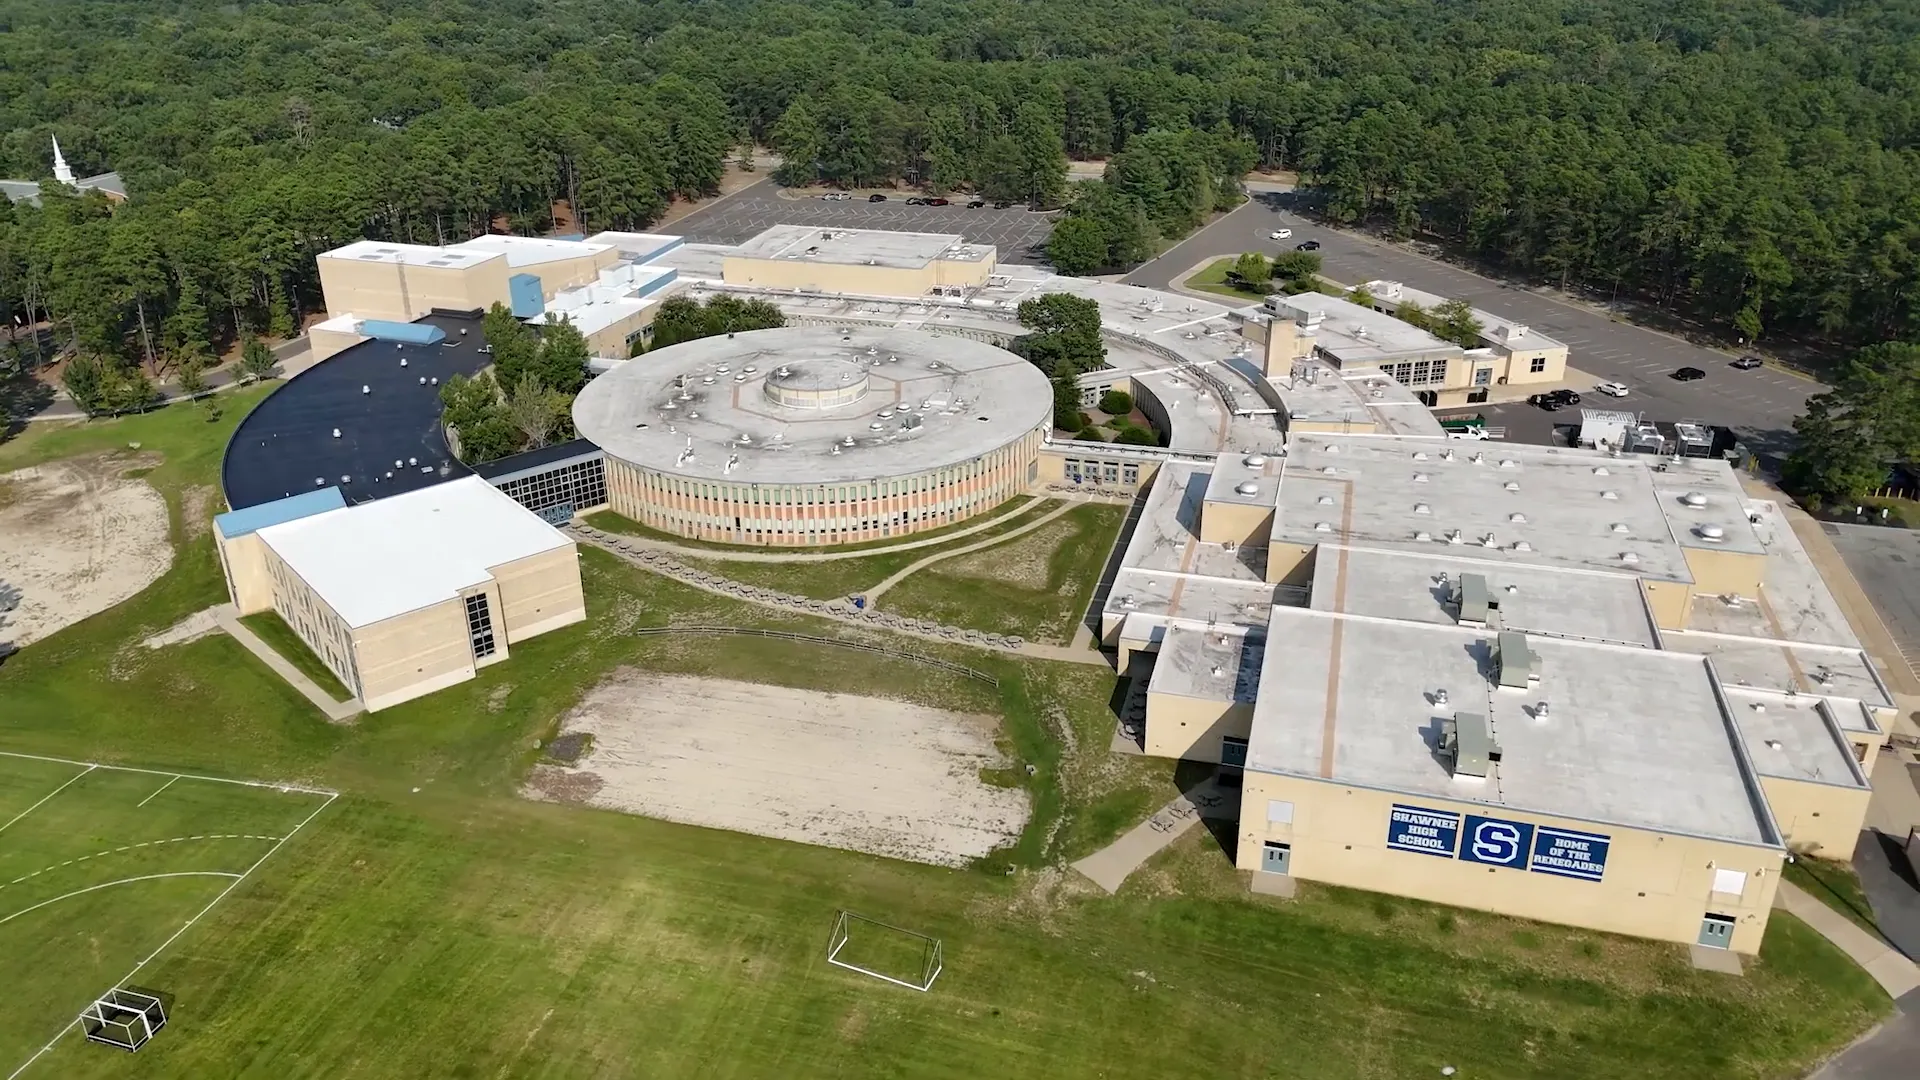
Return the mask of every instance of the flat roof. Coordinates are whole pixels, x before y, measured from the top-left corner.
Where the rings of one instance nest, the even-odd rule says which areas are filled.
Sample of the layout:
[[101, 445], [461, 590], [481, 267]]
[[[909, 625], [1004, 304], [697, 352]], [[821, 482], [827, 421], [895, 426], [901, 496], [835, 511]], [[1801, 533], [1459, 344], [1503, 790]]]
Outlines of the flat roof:
[[349, 504], [384, 497], [469, 474], [446, 445], [441, 423], [440, 387], [454, 374], [472, 376], [490, 364], [480, 318], [436, 314], [419, 321], [437, 326], [448, 334], [440, 344], [422, 345], [371, 340], [359, 342], [289, 379], [247, 414], [228, 442], [222, 468], [222, 484], [229, 505], [235, 510], [327, 486], [339, 486]]
[[439, 603], [489, 579], [493, 567], [572, 544], [572, 540], [481, 478], [467, 477], [374, 502], [348, 507], [264, 528], [257, 534], [352, 627], [358, 628]]
[[802, 260], [837, 264], [870, 265], [901, 269], [918, 269], [936, 261], [965, 262], [995, 262], [996, 250], [991, 244], [968, 244], [960, 234], [904, 232], [784, 224], [772, 226], [735, 247], [731, 254], [742, 258], [772, 260]]
[[1244, 627], [1228, 627], [1213, 629], [1177, 625], [1168, 627], [1161, 640], [1149, 684], [1149, 692], [1234, 704], [1250, 704], [1255, 700], [1265, 643], [1258, 633], [1249, 634]]
[[1877, 708], [1893, 708], [1892, 699], [1863, 651], [1855, 649], [1732, 636], [1696, 631], [1663, 631], [1665, 648], [1699, 654], [1713, 659], [1723, 681], [1730, 686], [1787, 694], [1828, 696], [1855, 699]]
[[604, 245], [616, 248], [622, 256], [636, 263], [652, 263], [655, 259], [680, 246], [685, 242], [683, 237], [676, 235], [614, 231], [603, 231], [586, 238], [585, 243], [592, 245]]
[[1206, 484], [1205, 502], [1264, 508], [1272, 507], [1276, 495], [1281, 464], [1280, 458], [1257, 454], [1223, 454], [1214, 462]]
[[1103, 610], [1108, 616], [1125, 619], [1137, 628], [1182, 619], [1198, 623], [1213, 620], [1227, 625], [1264, 626], [1279, 589], [1264, 580], [1265, 548], [1205, 543], [1198, 539], [1198, 525], [1209, 482], [1210, 466], [1171, 461], [1161, 467], [1142, 502]]
[[[1615, 457], [1596, 451], [1502, 443], [1468, 443], [1397, 437], [1296, 434], [1290, 438], [1278, 496], [1273, 540], [1301, 544], [1335, 541], [1358, 547], [1428, 553], [1440, 548], [1473, 548], [1472, 556], [1499, 562], [1625, 572], [1656, 580], [1692, 582], [1684, 545], [1758, 552], [1760, 547], [1740, 501], [1714, 481], [1733, 483], [1726, 462], [1694, 459], [1685, 467], [1661, 472], [1667, 462], [1636, 455]], [[1720, 527], [1723, 539], [1710, 543], [1693, 533], [1707, 524]], [[1701, 507], [1684, 506], [1683, 496], [1705, 492]]]
[[1861, 644], [1780, 507], [1771, 500], [1752, 499], [1745, 506], [1765, 555], [1761, 603], [1751, 596], [1733, 604], [1714, 594], [1695, 595], [1687, 623], [1688, 629], [1751, 637], [1769, 638], [1858, 649]]
[[1303, 293], [1269, 300], [1278, 315], [1294, 319], [1301, 334], [1311, 335], [1317, 348], [1343, 366], [1350, 364], [1377, 366], [1382, 363], [1419, 357], [1462, 356], [1461, 347], [1387, 314], [1321, 293]]
[[[1435, 796], [1581, 821], [1770, 846], [1781, 842], [1705, 660], [1656, 650], [1529, 636], [1528, 645], [1541, 659], [1541, 680], [1526, 691], [1495, 688], [1487, 675], [1495, 634], [1489, 630], [1380, 620], [1279, 606], [1272, 610], [1247, 768], [1415, 795]], [[1454, 711], [1483, 713], [1503, 754], [1493, 777], [1454, 777], [1438, 751], [1442, 718]], [[1451, 702], [1437, 706], [1430, 695], [1444, 688]], [[1549, 716], [1537, 715], [1542, 700], [1550, 702]]]
[[[573, 414], [578, 431], [617, 458], [672, 475], [734, 483], [819, 484], [913, 474], [972, 459], [1051, 424], [1052, 387], [1036, 367], [1011, 352], [970, 338], [918, 329], [786, 327], [695, 340], [643, 355], [590, 381], [575, 400]], [[804, 408], [778, 403], [769, 395], [769, 385], [801, 382], [818, 372], [861, 396], [834, 408]]]
[[1355, 425], [1364, 433], [1369, 425], [1380, 433], [1440, 437], [1445, 431], [1430, 409], [1418, 400], [1413, 391], [1371, 365], [1350, 365], [1338, 368], [1314, 358], [1297, 361], [1287, 374], [1269, 378], [1292, 424]]
[[1456, 625], [1457, 615], [1448, 598], [1452, 587], [1466, 574], [1480, 574], [1499, 607], [1496, 617], [1499, 629], [1650, 648], [1658, 647], [1659, 639], [1637, 578], [1629, 574], [1552, 568], [1476, 558], [1471, 554], [1413, 554], [1324, 544], [1319, 550], [1310, 605], [1319, 610], [1440, 625]]
[[610, 245], [573, 240], [500, 234], [485, 234], [448, 246], [447, 251], [475, 254], [497, 253], [505, 256], [510, 267], [532, 266], [550, 262], [592, 257], [609, 250]]
[[1760, 775], [1862, 789], [1869, 787], [1850, 748], [1828, 711], [1833, 707], [1816, 697], [1784, 700], [1735, 690], [1726, 695], [1756, 772]]
[[[1477, 308], [1470, 308], [1471, 315], [1482, 327], [1481, 338], [1511, 350], [1521, 350], [1565, 348], [1565, 343], [1551, 337], [1526, 324]], [[1427, 311], [1447, 302], [1449, 298], [1414, 288], [1398, 281], [1383, 279], [1365, 283], [1367, 290], [1378, 299], [1399, 304], [1411, 301]]]
[[361, 240], [320, 254], [317, 258], [383, 263], [449, 269], [465, 269], [502, 256], [500, 251], [483, 249], [410, 244], [385, 241]]

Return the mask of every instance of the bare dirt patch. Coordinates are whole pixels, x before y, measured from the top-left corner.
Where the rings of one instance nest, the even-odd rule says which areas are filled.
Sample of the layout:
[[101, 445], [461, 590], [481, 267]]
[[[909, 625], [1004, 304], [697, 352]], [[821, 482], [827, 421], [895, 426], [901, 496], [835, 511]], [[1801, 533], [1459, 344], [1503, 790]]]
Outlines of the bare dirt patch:
[[134, 596], [167, 571], [173, 559], [165, 498], [144, 481], [125, 474], [158, 465], [158, 455], [116, 453], [81, 457], [27, 468], [0, 475], [0, 534], [8, 541], [0, 547], [0, 643], [21, 647]]
[[[561, 733], [588, 732], [593, 744], [574, 769], [537, 766], [524, 792], [528, 797], [572, 801], [675, 821], [942, 865], [961, 866], [1015, 841], [1031, 813], [1025, 792], [984, 784], [979, 771], [1007, 764], [993, 744], [1000, 725], [996, 717], [953, 712], [896, 701], [707, 678], [662, 675], [623, 668], [601, 683], [562, 721]], [[597, 790], [585, 791], [588, 776], [599, 782]], [[568, 783], [553, 774], [576, 776]]]

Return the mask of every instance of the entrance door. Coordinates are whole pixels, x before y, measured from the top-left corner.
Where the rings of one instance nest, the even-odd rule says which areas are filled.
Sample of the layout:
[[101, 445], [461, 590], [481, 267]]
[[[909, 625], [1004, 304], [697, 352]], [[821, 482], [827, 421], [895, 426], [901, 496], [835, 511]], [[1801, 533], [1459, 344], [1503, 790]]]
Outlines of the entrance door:
[[1698, 939], [1698, 944], [1709, 947], [1724, 949], [1730, 948], [1730, 942], [1735, 922], [1734, 918], [1710, 913], [1706, 915], [1703, 921]]
[[1263, 855], [1262, 870], [1267, 873], [1284, 874], [1289, 873], [1290, 857], [1290, 845], [1278, 842], [1268, 841], [1263, 844]]

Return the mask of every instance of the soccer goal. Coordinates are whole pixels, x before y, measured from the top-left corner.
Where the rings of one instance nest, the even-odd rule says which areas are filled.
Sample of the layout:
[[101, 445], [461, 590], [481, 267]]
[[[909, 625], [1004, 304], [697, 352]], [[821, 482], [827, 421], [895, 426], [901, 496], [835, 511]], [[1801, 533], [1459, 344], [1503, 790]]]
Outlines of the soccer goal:
[[159, 996], [125, 987], [109, 991], [86, 1008], [81, 1015], [80, 1021], [87, 1040], [135, 1052], [167, 1023], [165, 1005]]
[[929, 991], [943, 967], [942, 944], [938, 938], [893, 926], [841, 909], [836, 915], [829, 941], [826, 960], [831, 964], [897, 985], [923, 992]]

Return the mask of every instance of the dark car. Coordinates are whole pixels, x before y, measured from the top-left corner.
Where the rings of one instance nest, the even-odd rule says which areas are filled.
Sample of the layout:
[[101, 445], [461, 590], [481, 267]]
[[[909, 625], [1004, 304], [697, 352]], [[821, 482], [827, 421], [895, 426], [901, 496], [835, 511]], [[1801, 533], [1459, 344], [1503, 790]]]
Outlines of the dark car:
[[907, 205], [928, 205], [928, 200], [922, 197], [910, 197], [905, 200]]
[[1672, 373], [1672, 378], [1678, 381], [1692, 381], [1705, 378], [1706, 374], [1703, 370], [1693, 367], [1681, 367]]
[[1569, 389], [1560, 389], [1533, 395], [1528, 398], [1528, 403], [1547, 411], [1556, 411], [1561, 408], [1578, 405], [1581, 399], [1579, 394]]
[[1000, 200], [993, 204], [994, 209], [999, 210], [1008, 209], [1015, 204], [1009, 200]]
[[1739, 358], [1730, 364], [1734, 368], [1740, 370], [1750, 370], [1762, 367], [1764, 362], [1759, 356], [1747, 355]]
[[878, 203], [888, 201], [888, 195], [877, 193], [869, 195], [868, 200], [871, 203]]
[[971, 209], [976, 209], [983, 208], [987, 205], [985, 201], [980, 199], [974, 199], [967, 202], [967, 207]]
[[935, 197], [925, 200], [925, 205], [934, 206], [945, 206], [950, 205], [950, 200], [943, 198]]
[[1316, 240], [1308, 240], [1301, 243], [1297, 244], [1295, 250], [1302, 251], [1317, 251], [1321, 249], [1321, 243]]

